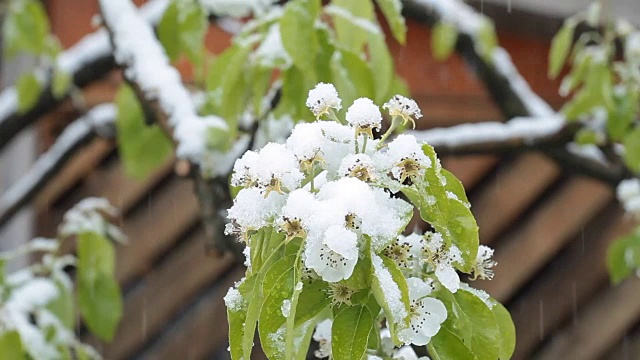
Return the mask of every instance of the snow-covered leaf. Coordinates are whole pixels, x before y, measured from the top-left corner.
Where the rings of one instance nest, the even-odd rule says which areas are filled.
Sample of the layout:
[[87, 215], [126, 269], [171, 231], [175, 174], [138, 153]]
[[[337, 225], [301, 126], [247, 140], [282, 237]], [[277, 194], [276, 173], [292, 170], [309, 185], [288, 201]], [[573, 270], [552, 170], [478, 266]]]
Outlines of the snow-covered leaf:
[[401, 271], [393, 261], [386, 257], [372, 254], [373, 274], [371, 289], [376, 300], [384, 310], [386, 314], [394, 343], [399, 344], [398, 335], [400, 331], [408, 326], [410, 313], [408, 287], [404, 276]]

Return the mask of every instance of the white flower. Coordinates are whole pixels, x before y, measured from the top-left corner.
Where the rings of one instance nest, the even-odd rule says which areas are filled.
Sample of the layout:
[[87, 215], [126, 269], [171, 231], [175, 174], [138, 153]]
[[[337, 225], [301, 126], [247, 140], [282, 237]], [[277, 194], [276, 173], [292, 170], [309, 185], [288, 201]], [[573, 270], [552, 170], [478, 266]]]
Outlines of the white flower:
[[446, 249], [442, 235], [436, 232], [437, 233], [427, 233], [425, 236], [425, 250], [427, 257], [427, 262], [435, 268], [435, 274], [439, 281], [444, 286], [450, 291], [454, 293], [460, 288], [460, 279], [452, 263], [462, 263], [462, 259], [460, 250], [455, 245], [451, 245], [449, 249]]
[[327, 282], [336, 282], [344, 279], [348, 279], [352, 274], [358, 258], [357, 237], [355, 233], [341, 226], [330, 226], [326, 230], [321, 238], [313, 238], [310, 236], [307, 241], [307, 246], [305, 250], [305, 265], [313, 270]]
[[323, 114], [329, 113], [330, 109], [341, 110], [341, 101], [335, 88], [332, 84], [318, 83], [314, 89], [310, 90], [306, 101], [306, 105], [313, 113], [318, 120]]
[[391, 197], [389, 193], [379, 188], [373, 188], [366, 183], [354, 178], [349, 177], [327, 183], [322, 187], [317, 195], [318, 200], [335, 200], [351, 219], [356, 226], [347, 225], [355, 230], [370, 236], [372, 241], [372, 247], [376, 252], [382, 249], [395, 239], [405, 226], [411, 216], [413, 207], [404, 200]]
[[355, 100], [351, 106], [348, 109], [346, 113], [346, 119], [348, 123], [356, 129], [356, 135], [361, 133], [367, 135], [369, 138], [373, 138], [372, 130], [375, 129], [379, 130], [381, 126], [382, 116], [378, 106], [370, 99], [366, 98], [360, 98]]
[[484, 280], [491, 280], [494, 275], [493, 267], [498, 264], [492, 258], [495, 251], [489, 247], [484, 245], [479, 245], [478, 251], [475, 263], [473, 269], [473, 276], [472, 281], [478, 278]]
[[304, 189], [297, 189], [290, 193], [279, 217], [278, 224], [282, 232], [285, 232], [287, 241], [296, 237], [305, 238], [309, 229], [310, 222], [313, 215], [316, 210], [317, 201], [311, 193]]
[[428, 344], [430, 339], [438, 333], [440, 326], [447, 318], [447, 310], [443, 303], [439, 300], [428, 296], [432, 290], [431, 286], [421, 279], [412, 277], [406, 280], [409, 289], [410, 311], [410, 326], [402, 330], [399, 337], [406, 344], [412, 344], [420, 346]]
[[319, 349], [315, 351], [315, 356], [319, 358], [325, 358], [331, 356], [331, 341], [332, 319], [326, 319], [317, 324], [316, 328], [313, 335], [313, 340], [319, 343]]
[[247, 188], [240, 191], [234, 200], [234, 204], [228, 211], [228, 217], [231, 222], [225, 229], [225, 234], [239, 236], [242, 240], [246, 240], [244, 236], [248, 230], [256, 230], [269, 225], [274, 218], [279, 212], [285, 200], [285, 196], [277, 193], [272, 193], [265, 198], [260, 189], [256, 188]]
[[370, 156], [363, 154], [350, 154], [343, 159], [338, 170], [338, 175], [344, 177], [352, 177], [365, 182], [369, 182], [374, 181], [377, 177], [375, 171], [374, 163]]
[[286, 142], [287, 147], [291, 150], [301, 164], [311, 164], [311, 162], [319, 161], [324, 161], [322, 151], [327, 139], [323, 134], [322, 128], [319, 123], [301, 123], [296, 125]]
[[400, 95], [396, 95], [383, 105], [383, 109], [389, 110], [389, 116], [399, 116], [403, 118], [405, 124], [410, 121], [415, 129], [415, 123], [414, 119], [418, 119], [422, 117], [421, 111], [416, 102], [413, 100]]
[[411, 135], [401, 134], [394, 139], [388, 146], [387, 151], [376, 156], [374, 159], [380, 168], [382, 173], [391, 173], [391, 181], [411, 185], [423, 177], [426, 168], [432, 167], [431, 161], [424, 153], [420, 145], [417, 141], [415, 137]]
[[298, 187], [304, 176], [299, 169], [298, 162], [293, 153], [282, 144], [273, 143], [269, 143], [257, 153], [249, 151], [238, 160], [234, 166], [234, 173], [231, 180], [232, 185], [236, 186], [251, 187], [256, 187], [264, 190], [264, 196], [266, 197], [272, 192], [283, 193], [283, 188], [291, 192]]
[[635, 63], [640, 63], [640, 32], [633, 32], [626, 37], [625, 46], [624, 45], [625, 60]]

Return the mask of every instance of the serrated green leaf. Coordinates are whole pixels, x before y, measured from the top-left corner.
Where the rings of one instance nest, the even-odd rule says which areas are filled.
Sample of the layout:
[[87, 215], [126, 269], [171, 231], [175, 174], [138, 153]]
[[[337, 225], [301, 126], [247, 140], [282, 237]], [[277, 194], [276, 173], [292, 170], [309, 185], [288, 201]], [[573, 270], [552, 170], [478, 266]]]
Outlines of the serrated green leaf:
[[53, 76], [51, 88], [52, 93], [55, 98], [59, 99], [65, 96], [68, 92], [71, 86], [73, 80], [71, 74], [57, 67], [53, 70]]
[[449, 22], [445, 21], [440, 21], [434, 26], [432, 30], [431, 47], [434, 58], [439, 61], [444, 61], [451, 55], [455, 48], [458, 37], [457, 27]]
[[400, 0], [376, 0], [385, 17], [393, 35], [396, 40], [401, 44], [405, 44], [406, 40], [406, 34], [407, 28], [404, 17], [402, 15], [402, 4]]
[[294, 64], [307, 73], [307, 76], [314, 76], [315, 68], [315, 60], [317, 49], [317, 43], [316, 34], [314, 28], [308, 25], [314, 23], [315, 19], [303, 5], [298, 2], [294, 1], [288, 3], [280, 20], [280, 30], [283, 46], [287, 52], [292, 58]]
[[146, 125], [143, 110], [131, 88], [123, 85], [116, 95], [116, 102], [118, 114], [116, 121], [118, 149], [127, 174], [135, 178], [143, 178], [164, 163], [173, 152], [173, 147], [171, 142], [159, 127]]
[[120, 290], [114, 277], [115, 259], [115, 251], [112, 244], [105, 238], [97, 233], [85, 232], [78, 235], [78, 262], [77, 267], [78, 301], [80, 312], [91, 332], [101, 339], [108, 341], [112, 339], [122, 316], [123, 306]]
[[20, 336], [18, 332], [14, 330], [15, 331], [3, 331], [0, 335], [0, 359], [15, 360], [27, 359], [24, 352], [22, 342]]
[[331, 340], [332, 348], [332, 357], [337, 360], [361, 360], [365, 353], [370, 332], [372, 331], [373, 325], [373, 318], [367, 307], [359, 305], [354, 306], [350, 306], [340, 311], [334, 318], [332, 326], [332, 336]]
[[28, 73], [21, 76], [18, 80], [16, 85], [18, 96], [18, 113], [24, 113], [30, 110], [37, 102], [43, 89], [40, 81], [37, 76], [33, 73]]
[[549, 54], [549, 59], [548, 76], [552, 79], [556, 78], [562, 69], [565, 62], [570, 51], [573, 40], [575, 25], [575, 21], [567, 20], [553, 38]]
[[[446, 171], [435, 165], [439, 163], [434, 148], [427, 144], [423, 144], [423, 151], [431, 161], [432, 166], [426, 169], [424, 180], [411, 186], [404, 186], [401, 190], [407, 197], [412, 204], [418, 208], [421, 218], [428, 223], [437, 231], [442, 234], [447, 243], [456, 245], [461, 251], [464, 265], [457, 265], [461, 271], [470, 272], [476, 257], [479, 244], [479, 238], [478, 227], [469, 205], [461, 185], [451, 173], [447, 175]], [[448, 191], [452, 192], [457, 198], [447, 195]], [[448, 181], [447, 176], [452, 180]]]
[[626, 134], [623, 139], [624, 151], [624, 161], [628, 168], [635, 172], [640, 172], [640, 127], [636, 127], [636, 128]]
[[160, 41], [164, 48], [167, 55], [171, 61], [177, 60], [181, 52], [180, 33], [179, 8], [178, 1], [175, 0], [170, 2], [163, 14], [163, 15], [157, 27], [157, 34]]
[[500, 339], [500, 343], [499, 360], [510, 360], [515, 349], [516, 341], [516, 332], [514, 323], [507, 309], [501, 304], [496, 301], [491, 309], [499, 329]]

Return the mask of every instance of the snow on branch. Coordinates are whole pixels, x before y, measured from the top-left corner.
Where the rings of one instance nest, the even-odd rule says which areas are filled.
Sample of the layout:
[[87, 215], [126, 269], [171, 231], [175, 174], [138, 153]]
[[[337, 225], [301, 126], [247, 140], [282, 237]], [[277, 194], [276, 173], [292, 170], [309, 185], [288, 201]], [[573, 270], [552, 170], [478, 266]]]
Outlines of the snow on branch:
[[116, 107], [112, 104], [104, 104], [95, 107], [69, 125], [65, 129], [50, 149], [39, 157], [29, 171], [0, 198], [0, 228], [27, 203], [36, 196], [41, 188], [46, 185], [67, 162], [79, 148], [96, 135], [107, 138], [112, 138], [115, 132], [114, 125], [116, 114]]
[[169, 59], [154, 34], [153, 29], [143, 18], [130, 0], [99, 0], [104, 24], [111, 35], [111, 42], [116, 63], [124, 68], [124, 76], [132, 85], [143, 101], [151, 105], [157, 116], [160, 125], [170, 134], [177, 146], [176, 154], [178, 158], [185, 159], [197, 165], [202, 161], [206, 145], [206, 134], [210, 128], [227, 129], [227, 125], [222, 118], [214, 116], [203, 117], [198, 115], [191, 95], [183, 85], [180, 74], [170, 63]]
[[573, 131], [564, 121], [562, 117], [554, 116], [546, 118], [515, 118], [506, 123], [498, 122], [488, 122], [458, 125], [447, 128], [439, 128], [421, 131], [410, 131], [418, 140], [426, 142], [435, 147], [438, 153], [442, 155], [458, 155], [488, 153], [496, 153], [557, 146], [573, 138]]
[[[78, 87], [82, 87], [104, 76], [114, 68], [114, 63], [108, 34], [103, 28], [86, 36], [73, 46], [60, 54], [57, 58], [57, 64], [59, 68], [71, 74], [74, 84]], [[0, 150], [10, 142], [15, 135], [60, 104], [64, 99], [57, 99], [52, 95], [49, 78], [44, 86], [44, 90], [37, 102], [32, 109], [23, 114], [18, 114], [18, 98], [16, 89], [12, 86], [7, 88], [0, 93]], [[153, 0], [140, 7], [140, 12], [146, 21], [152, 24], [158, 23], [168, 4], [169, 0]]]

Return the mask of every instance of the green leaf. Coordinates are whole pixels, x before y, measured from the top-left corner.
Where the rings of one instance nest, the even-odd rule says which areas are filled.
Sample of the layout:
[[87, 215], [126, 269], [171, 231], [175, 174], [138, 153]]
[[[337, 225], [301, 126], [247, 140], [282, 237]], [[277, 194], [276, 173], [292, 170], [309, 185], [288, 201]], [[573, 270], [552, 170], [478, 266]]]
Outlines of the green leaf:
[[[426, 169], [424, 180], [411, 186], [405, 186], [401, 190], [419, 211], [422, 219], [427, 222], [437, 231], [442, 234], [447, 243], [456, 245], [461, 251], [464, 263], [459, 269], [465, 272], [470, 272], [476, 257], [479, 244], [479, 238], [478, 227], [462, 188], [462, 184], [457, 181], [454, 176], [441, 168], [434, 149], [429, 144], [423, 144], [423, 152], [431, 159], [432, 166]], [[452, 192], [457, 198], [449, 196], [446, 192]]]
[[64, 326], [69, 329], [74, 329], [76, 317], [75, 311], [74, 296], [72, 290], [60, 281], [56, 281], [56, 286], [58, 290], [59, 296], [50, 302], [47, 306], [48, 310], [58, 317]]
[[[437, 294], [439, 299], [444, 303], [447, 308], [448, 315], [447, 320], [443, 323], [440, 332], [431, 340], [438, 344], [436, 340], [442, 332], [451, 346], [458, 347], [457, 338], [480, 360], [491, 360], [498, 359], [501, 352], [502, 341], [500, 329], [492, 310], [479, 298], [474, 294], [465, 290], [461, 289], [454, 294], [452, 294], [445, 289], [439, 289]], [[441, 347], [434, 344], [434, 348], [444, 351]], [[454, 334], [456, 339], [449, 336], [449, 333]], [[448, 357], [443, 357], [443, 359], [448, 359]]]
[[629, 130], [638, 113], [640, 104], [638, 92], [629, 89], [618, 95], [614, 95], [614, 107], [609, 113], [609, 117], [607, 123], [607, 128], [610, 138], [616, 141], [620, 141]]
[[[253, 335], [255, 331], [255, 324], [256, 320], [251, 321], [247, 321], [248, 317], [248, 303], [253, 302], [258, 300], [252, 297], [256, 283], [257, 275], [252, 276], [248, 277], [239, 285], [237, 289], [240, 293], [244, 301], [244, 305], [233, 310], [227, 307], [227, 315], [229, 326], [229, 349], [232, 359], [250, 358], [250, 354], [244, 355], [243, 343], [246, 329]], [[253, 325], [253, 329], [251, 329], [251, 324]]]
[[405, 44], [406, 40], [406, 34], [407, 28], [404, 17], [402, 15], [402, 4], [400, 0], [376, 0], [385, 17], [388, 23], [392, 33], [395, 39], [401, 44]]
[[564, 64], [571, 49], [576, 22], [572, 20], [567, 20], [553, 38], [549, 54], [549, 59], [548, 76], [552, 79], [556, 78], [562, 69]]
[[24, 353], [22, 344], [19, 333], [15, 330], [11, 331], [5, 331], [0, 334], [0, 359], [15, 360], [25, 359], [27, 358]]
[[375, 93], [374, 102], [379, 103], [383, 103], [389, 100], [395, 93], [391, 91], [395, 75], [394, 62], [388, 47], [383, 36], [370, 34], [369, 38], [370, 60], [369, 64], [371, 76], [375, 73], [375, 78], [373, 82], [375, 83], [374, 90]]
[[8, 13], [3, 23], [3, 35], [5, 55], [9, 57], [15, 56], [18, 52], [27, 52], [36, 55], [45, 54], [48, 49], [47, 45], [50, 29], [49, 21], [42, 3], [36, 0], [23, 0], [11, 2]]
[[68, 92], [72, 84], [73, 80], [71, 74], [57, 67], [54, 68], [51, 89], [53, 96], [57, 99], [64, 97]]
[[157, 34], [160, 41], [164, 48], [167, 55], [172, 62], [178, 59], [181, 50], [180, 35], [179, 6], [178, 1], [174, 0], [169, 3], [157, 27]]
[[516, 341], [516, 333], [515, 326], [507, 309], [501, 304], [496, 301], [491, 310], [497, 323], [500, 335], [500, 343], [499, 360], [510, 360], [515, 349]]
[[429, 350], [429, 355], [435, 360], [443, 360], [458, 359], [473, 360], [478, 358], [460, 338], [448, 329], [443, 327], [439, 331], [431, 340], [428, 346]]
[[285, 6], [285, 10], [280, 21], [280, 30], [283, 46], [287, 52], [292, 58], [294, 64], [305, 72], [309, 72], [307, 75], [313, 76], [315, 65], [315, 60], [317, 49], [317, 44], [316, 33], [313, 26], [308, 26], [316, 20], [300, 2], [292, 1]]
[[[371, 31], [376, 31], [378, 36], [385, 36], [380, 32], [372, 28], [378, 25], [374, 23], [374, 10], [373, 3], [368, 0], [334, 0], [326, 10], [332, 17], [336, 33], [335, 37], [341, 48], [355, 53], [360, 54], [363, 48], [366, 43]], [[368, 24], [369, 26], [362, 26], [362, 24]]]
[[452, 23], [445, 21], [439, 21], [433, 28], [432, 33], [431, 46], [434, 58], [439, 61], [444, 61], [451, 55], [455, 48], [457, 42], [458, 36], [457, 28]]
[[112, 244], [107, 239], [96, 233], [84, 232], [78, 236], [78, 259], [77, 270], [78, 292], [78, 303], [81, 314], [91, 332], [103, 340], [110, 341], [114, 336], [123, 311], [122, 297], [117, 283], [114, 277], [115, 257], [115, 251]]
[[634, 271], [640, 267], [640, 233], [637, 228], [634, 232], [617, 240], [610, 244], [607, 253], [607, 266], [611, 282], [615, 284], [618, 284], [631, 275]]
[[135, 178], [143, 178], [164, 163], [173, 152], [172, 143], [158, 126], [149, 126], [145, 124], [145, 116], [143, 110], [131, 88], [122, 85], [116, 96], [116, 102], [118, 113], [116, 121], [118, 149], [127, 174]]
[[599, 144], [602, 142], [599, 135], [599, 132], [586, 128], [582, 128], [576, 133], [575, 138], [575, 142], [580, 145], [593, 144]]
[[375, 83], [371, 72], [367, 64], [356, 54], [346, 50], [342, 51], [336, 50], [333, 55], [331, 61], [332, 79], [335, 86], [342, 99], [343, 107], [341, 114], [345, 113], [347, 108], [352, 104], [355, 99], [362, 97], [366, 97], [371, 98], [375, 97]]
[[636, 172], [640, 172], [640, 127], [636, 127], [636, 128], [626, 134], [623, 139], [624, 151], [624, 162], [632, 171]]
[[263, 285], [263, 291], [265, 295], [265, 299], [260, 312], [258, 327], [262, 348], [269, 359], [285, 359], [286, 322], [286, 318], [283, 314], [282, 310], [282, 306], [285, 300], [290, 300], [293, 294], [293, 290], [295, 285], [294, 270], [296, 255], [290, 255], [279, 260], [272, 265], [267, 272], [264, 278]]
[[228, 150], [231, 146], [231, 140], [230, 135], [228, 129], [225, 129], [217, 127], [211, 127], [207, 129], [207, 136], [206, 140], [207, 142], [207, 146], [209, 149], [223, 152]]
[[[409, 325], [410, 313], [408, 287], [404, 276], [401, 271], [393, 261], [385, 256], [380, 256], [372, 254], [372, 261], [374, 269], [371, 286], [371, 290], [378, 304], [383, 308], [387, 318], [392, 338], [395, 344], [401, 344], [397, 336], [399, 331], [405, 328]], [[406, 315], [404, 318], [397, 318], [402, 310], [398, 307], [404, 307], [404, 311]], [[400, 292], [400, 299], [394, 297], [398, 295], [396, 291], [389, 291], [394, 287], [393, 283], [397, 286], [396, 290]]]
[[374, 318], [366, 306], [357, 305], [348, 307], [338, 313], [334, 318], [332, 326], [332, 355], [335, 360], [361, 360], [365, 353], [370, 332], [372, 331]]
[[200, 64], [202, 60], [205, 36], [208, 28], [208, 19], [202, 7], [196, 2], [186, 2], [181, 6], [182, 10], [180, 14], [180, 27], [178, 32], [180, 41], [180, 46], [190, 60], [196, 64]]
[[18, 113], [24, 113], [30, 110], [37, 102], [43, 89], [40, 81], [37, 76], [33, 73], [28, 73], [21, 76], [18, 80], [16, 85], [17, 89], [18, 97]]
[[329, 306], [331, 302], [327, 295], [328, 286], [326, 282], [319, 280], [314, 280], [304, 284], [298, 300], [298, 304], [295, 315], [295, 326], [297, 327], [308, 321], [316, 316]]

